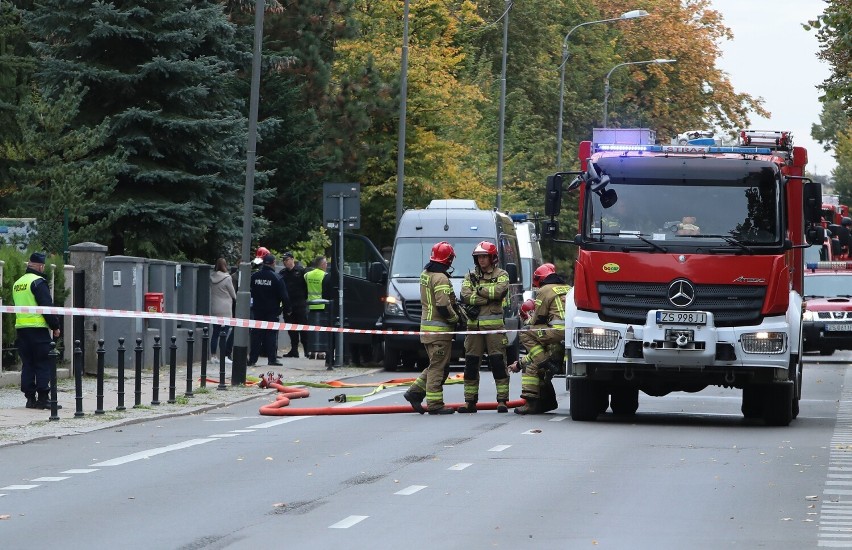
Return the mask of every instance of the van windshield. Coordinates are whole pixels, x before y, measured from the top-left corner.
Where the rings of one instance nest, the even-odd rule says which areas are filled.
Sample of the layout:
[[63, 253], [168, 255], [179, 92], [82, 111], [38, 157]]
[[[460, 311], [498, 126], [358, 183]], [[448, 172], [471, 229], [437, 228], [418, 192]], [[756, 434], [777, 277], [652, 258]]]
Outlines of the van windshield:
[[[424, 267], [429, 260], [432, 246], [441, 240], [433, 238], [398, 238], [395, 244], [390, 272], [392, 277], [401, 278], [418, 278], [422, 272]], [[473, 268], [472, 252], [476, 245], [484, 239], [478, 238], [448, 238], [447, 240], [453, 247], [456, 257], [453, 263], [454, 272], [450, 276], [456, 278], [463, 278], [468, 271]]]

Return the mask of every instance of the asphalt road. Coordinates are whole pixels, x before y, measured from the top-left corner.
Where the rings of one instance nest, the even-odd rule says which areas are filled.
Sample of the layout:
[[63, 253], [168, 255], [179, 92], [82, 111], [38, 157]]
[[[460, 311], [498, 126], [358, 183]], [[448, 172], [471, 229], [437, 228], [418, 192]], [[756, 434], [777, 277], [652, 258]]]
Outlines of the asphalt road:
[[[572, 422], [567, 416], [568, 399], [561, 379], [556, 384], [561, 407], [555, 414], [528, 417], [492, 412], [441, 417], [412, 414], [302, 417], [260, 417], [257, 410], [268, 397], [199, 415], [167, 419], [0, 449], [0, 541], [3, 548], [248, 548], [403, 548], [407, 549], [552, 548], [675, 549], [852, 547], [852, 480], [852, 385], [845, 356], [830, 362], [807, 361], [800, 417], [787, 428], [774, 428], [741, 419], [739, 393], [713, 387], [697, 394], [672, 394], [663, 398], [640, 397], [640, 411], [633, 419], [604, 415], [597, 423]], [[400, 390], [386, 390], [365, 401], [371, 405], [404, 404]], [[293, 402], [292, 407], [325, 406], [333, 390], [313, 390], [310, 398]], [[483, 371], [482, 400], [493, 400], [493, 380]], [[447, 388], [447, 401], [461, 402], [461, 385]], [[512, 377], [512, 396], [519, 395], [519, 377]], [[360, 381], [388, 379], [387, 372]]]

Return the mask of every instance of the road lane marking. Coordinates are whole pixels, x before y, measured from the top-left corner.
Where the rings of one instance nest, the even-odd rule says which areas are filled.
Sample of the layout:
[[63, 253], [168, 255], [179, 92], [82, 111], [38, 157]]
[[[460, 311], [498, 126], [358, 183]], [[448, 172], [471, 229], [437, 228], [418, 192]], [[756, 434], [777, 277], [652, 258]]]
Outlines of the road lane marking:
[[14, 491], [19, 490], [26, 490], [35, 488], [41, 485], [36, 484], [34, 485], [26, 485], [20, 484], [22, 485], [11, 485], [3, 487], [0, 487], [0, 490]]
[[[828, 473], [824, 483], [823, 494], [825, 496], [820, 505], [817, 543], [819, 547], [852, 548], [852, 521], [843, 521], [852, 519], [852, 500], [842, 500], [843, 496], [852, 495], [852, 490], [838, 487], [852, 487], [852, 480], [848, 480], [851, 476], [847, 474]], [[829, 447], [829, 459], [828, 468], [829, 472], [852, 472], [852, 447], [849, 443], [852, 439], [852, 378], [851, 371], [847, 370], [844, 377], [835, 425]]]
[[412, 485], [396, 492], [393, 494], [406, 496], [411, 495], [421, 490], [426, 488], [428, 486], [418, 485]]
[[251, 429], [239, 429], [235, 430], [231, 430], [231, 432], [236, 433], [252, 433], [256, 431], [257, 430]]
[[207, 437], [216, 438], [227, 438], [236, 437], [240, 434], [231, 433], [227, 433], [225, 434], [216, 434], [210, 435]]
[[151, 457], [173, 451], [179, 450], [218, 440], [216, 439], [204, 438], [206, 439], [195, 439], [163, 447], [151, 449], [93, 464], [91, 466], [113, 466], [120, 465], [139, 460], [147, 459]]
[[488, 452], [501, 452], [511, 447], [511, 445], [498, 445], [490, 449], [488, 449]]
[[56, 476], [54, 477], [42, 477], [30, 480], [30, 481], [35, 482], [52, 482], [61, 481], [69, 478], [69, 476]]
[[569, 417], [565, 416], [556, 416], [548, 420], [550, 422], [558, 422], [566, 420]]
[[82, 474], [91, 473], [99, 470], [97, 469], [72, 469], [64, 471], [59, 473], [68, 474]]
[[459, 471], [463, 470], [472, 465], [472, 463], [458, 463], [448, 468], [448, 470], [455, 471]]
[[353, 526], [368, 518], [369, 516], [352, 515], [328, 527], [334, 529], [345, 529]]

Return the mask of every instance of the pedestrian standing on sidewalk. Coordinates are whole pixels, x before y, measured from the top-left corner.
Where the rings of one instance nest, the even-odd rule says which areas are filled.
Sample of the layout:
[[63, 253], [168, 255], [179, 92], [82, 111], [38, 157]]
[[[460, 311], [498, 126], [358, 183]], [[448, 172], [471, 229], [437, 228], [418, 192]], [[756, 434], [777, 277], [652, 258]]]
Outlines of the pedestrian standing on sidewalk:
[[[450, 282], [448, 274], [455, 256], [453, 247], [445, 240], [432, 246], [430, 259], [420, 276], [420, 289], [422, 308], [420, 327], [420, 332], [424, 332], [420, 338], [425, 347], [429, 362], [428, 366], [412, 384], [404, 397], [417, 412], [438, 415], [452, 414], [456, 410], [445, 406], [443, 398], [443, 385], [448, 375], [453, 336], [452, 332], [458, 325], [460, 318], [456, 310], [456, 297]], [[425, 396], [427, 408], [423, 408], [422, 401]]]
[[[37, 409], [47, 409], [52, 364], [49, 357], [51, 340], [60, 336], [60, 321], [56, 314], [16, 313], [17, 349], [22, 362], [21, 379], [21, 390], [26, 398], [26, 408]], [[43, 274], [46, 260], [45, 254], [35, 251], [31, 255], [24, 275], [14, 283], [12, 296], [15, 306], [54, 306], [49, 285]]]
[[[290, 302], [284, 283], [274, 269], [275, 257], [268, 253], [262, 260], [262, 267], [251, 276], [252, 318], [257, 321], [264, 321], [275, 322], [279, 321], [282, 311], [286, 314], [291, 313]], [[260, 329], [256, 328], [251, 330], [251, 345], [248, 366], [253, 366], [257, 361], [260, 355], [262, 342], [270, 366], [283, 366], [276, 359], [276, 349], [277, 331], [273, 329]]]
[[[284, 266], [279, 273], [284, 281], [291, 303], [292, 313], [284, 318], [287, 323], [307, 325], [307, 301], [308, 293], [307, 282], [305, 278], [305, 269], [302, 264], [295, 260], [293, 253], [288, 251], [282, 255]], [[290, 350], [284, 357], [299, 358], [298, 348], [300, 339], [304, 342], [302, 331], [288, 330], [291, 346]]]
[[[211, 315], [216, 317], [233, 318], [233, 307], [236, 300], [236, 294], [226, 260], [220, 257], [216, 260], [215, 269], [211, 274]], [[216, 361], [217, 349], [221, 333], [228, 335], [232, 329], [227, 325], [217, 325], [213, 325], [210, 344], [211, 362]], [[231, 354], [230, 346], [226, 341], [225, 348], [220, 351], [229, 359]]]

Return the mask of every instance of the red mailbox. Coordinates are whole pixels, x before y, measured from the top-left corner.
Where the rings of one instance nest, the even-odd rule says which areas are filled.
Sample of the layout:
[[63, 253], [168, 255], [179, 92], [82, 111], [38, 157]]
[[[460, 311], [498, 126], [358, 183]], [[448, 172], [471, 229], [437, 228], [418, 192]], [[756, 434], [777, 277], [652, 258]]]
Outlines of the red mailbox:
[[158, 292], [150, 292], [144, 294], [145, 300], [145, 312], [154, 313], [160, 313], [164, 312], [164, 293]]

